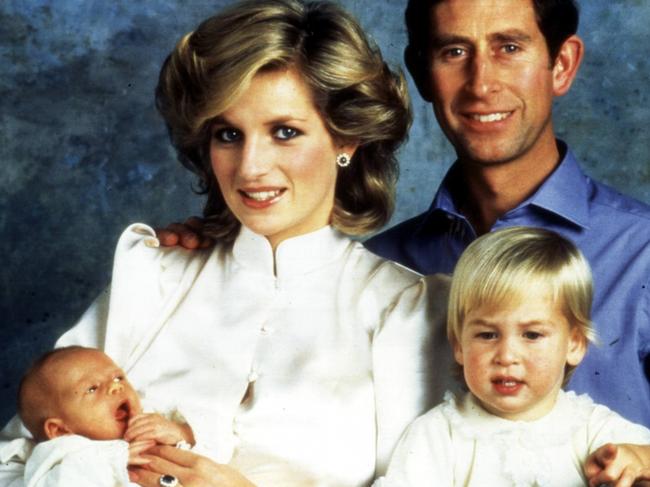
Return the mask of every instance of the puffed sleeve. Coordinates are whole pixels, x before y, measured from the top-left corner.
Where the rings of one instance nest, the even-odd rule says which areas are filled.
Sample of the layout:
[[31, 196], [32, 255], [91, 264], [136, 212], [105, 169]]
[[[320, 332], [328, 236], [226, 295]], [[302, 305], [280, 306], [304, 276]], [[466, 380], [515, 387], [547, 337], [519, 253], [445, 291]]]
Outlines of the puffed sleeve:
[[[160, 295], [159, 285], [148, 285], [149, 281], [157, 282], [159, 272], [149, 272], [161, 266], [155, 261], [161, 259], [155, 248], [157, 244], [153, 230], [143, 224], [135, 224], [128, 227], [120, 238], [116, 249], [111, 290], [104, 290], [83, 315], [76, 325], [63, 335], [56, 343], [56, 348], [72, 345], [79, 345], [98, 348], [107, 351], [115, 361], [123, 367], [131, 351], [129, 344], [134, 345], [135, 340], [123, 339], [121, 335], [130, 334], [132, 339], [134, 328], [128, 328], [129, 321], [122, 318], [126, 315], [131, 319], [137, 319], [138, 313], [147, 311], [148, 306], [139, 306], [134, 300], [145, 295], [143, 302], [155, 302], [152, 296]], [[32, 437], [16, 415], [0, 432], [0, 486], [23, 487], [24, 460], [11, 451], [16, 439]], [[107, 343], [107, 333], [110, 315], [117, 324], [110, 339]]]
[[589, 454], [593, 453], [597, 449], [607, 443], [613, 443], [617, 444], [624, 443], [650, 445], [650, 431], [642, 425], [630, 422], [615, 412], [602, 405], [596, 405], [589, 419]]
[[425, 485], [435, 485], [439, 487], [454, 487], [453, 470], [454, 458], [452, 441], [450, 435], [450, 425], [440, 410], [436, 408], [413, 422], [400, 441], [391, 460], [386, 476], [377, 480], [372, 487], [411, 487]]
[[377, 431], [377, 452], [376, 475], [383, 475], [394, 448], [405, 429], [414, 419], [442, 400], [442, 394], [451, 377], [451, 353], [446, 339], [445, 320], [449, 278], [442, 276], [432, 276], [420, 280], [403, 290], [385, 310], [380, 325], [376, 330], [373, 340], [373, 369], [376, 409]]

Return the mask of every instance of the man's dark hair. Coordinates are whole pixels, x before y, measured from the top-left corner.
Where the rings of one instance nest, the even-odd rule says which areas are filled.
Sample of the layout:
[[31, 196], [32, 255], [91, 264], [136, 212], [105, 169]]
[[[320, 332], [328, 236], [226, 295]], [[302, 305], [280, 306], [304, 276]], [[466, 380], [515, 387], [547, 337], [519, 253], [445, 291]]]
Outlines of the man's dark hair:
[[[555, 60], [564, 41], [577, 32], [579, 17], [578, 3], [574, 0], [532, 0], [538, 26], [544, 37], [547, 45], [551, 60]], [[409, 0], [405, 15], [406, 24], [408, 33], [408, 43], [405, 53], [407, 64], [411, 70], [414, 66], [413, 62], [423, 63], [422, 55], [430, 39], [430, 8], [445, 0]], [[417, 73], [411, 71], [415, 78]]]

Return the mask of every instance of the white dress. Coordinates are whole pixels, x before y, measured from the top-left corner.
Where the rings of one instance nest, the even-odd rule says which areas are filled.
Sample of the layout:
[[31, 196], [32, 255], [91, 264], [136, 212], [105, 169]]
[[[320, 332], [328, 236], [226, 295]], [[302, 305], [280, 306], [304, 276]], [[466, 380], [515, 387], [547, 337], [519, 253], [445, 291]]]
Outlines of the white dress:
[[408, 429], [398, 446], [392, 459], [386, 476], [375, 483], [376, 487], [408, 487], [424, 486], [447, 487], [583, 487], [587, 484], [581, 468], [588, 455], [607, 442], [618, 443], [650, 444], [650, 431], [644, 427], [630, 422], [604, 406], [595, 404], [587, 395], [577, 395], [573, 392], [560, 391], [557, 401], [551, 412], [539, 419], [531, 422], [506, 420], [486, 412], [469, 392], [460, 402], [449, 393], [443, 403], [416, 420]]
[[[184, 413], [198, 441], [214, 459], [240, 466], [253, 465], [261, 459], [313, 479], [313, 485], [359, 486], [369, 483], [377, 473], [382, 473], [405, 426], [441, 398], [431, 385], [444, 386], [451, 360], [443, 334], [448, 280], [441, 277], [425, 278], [376, 256], [330, 227], [282, 242], [274, 254], [267, 240], [243, 227], [232, 249], [221, 246], [209, 251], [191, 251], [175, 248], [157, 248], [153, 231], [144, 225], [133, 225], [124, 232], [117, 247], [111, 290], [90, 308], [78, 325], [63, 336], [56, 345], [81, 344], [102, 348], [123, 368], [139, 392], [160, 402], [194, 404], [201, 414]], [[16, 465], [6, 465], [7, 479]]]

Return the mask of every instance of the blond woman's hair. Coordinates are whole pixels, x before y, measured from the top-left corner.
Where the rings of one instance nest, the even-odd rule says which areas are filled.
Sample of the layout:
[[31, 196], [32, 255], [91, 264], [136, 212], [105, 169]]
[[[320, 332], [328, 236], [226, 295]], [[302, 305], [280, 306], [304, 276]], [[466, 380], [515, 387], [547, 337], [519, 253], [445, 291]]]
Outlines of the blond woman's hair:
[[[595, 341], [596, 336], [590, 319], [593, 293], [592, 277], [589, 265], [580, 251], [573, 243], [556, 233], [546, 229], [527, 227], [511, 227], [486, 234], [471, 243], [461, 256], [454, 270], [448, 304], [447, 335], [451, 344], [460, 343], [463, 324], [468, 313], [483, 306], [508, 306], [525, 301], [527, 288], [540, 286], [548, 290], [555, 304], [569, 323], [572, 329], [576, 329], [586, 345]], [[565, 367], [565, 385], [575, 367]]]
[[357, 21], [339, 6], [329, 2], [305, 2], [298, 0], [256, 0], [240, 2], [203, 22], [196, 29], [181, 39], [162, 67], [156, 92], [156, 104], [167, 125], [172, 142], [183, 165], [198, 175], [200, 192], [208, 195], [204, 215], [208, 234], [224, 242], [233, 241], [241, 225], [228, 208], [218, 187], [209, 159], [210, 125], [212, 120], [227, 110], [248, 87], [255, 74], [269, 70], [296, 69], [310, 89], [314, 103], [335, 142], [359, 144], [350, 165], [339, 170], [331, 224], [345, 233], [359, 235], [378, 229], [388, 221], [394, 208], [394, 191], [398, 170], [395, 152], [405, 139], [411, 122], [410, 102], [403, 74], [392, 71], [384, 61], [377, 47], [367, 39]]

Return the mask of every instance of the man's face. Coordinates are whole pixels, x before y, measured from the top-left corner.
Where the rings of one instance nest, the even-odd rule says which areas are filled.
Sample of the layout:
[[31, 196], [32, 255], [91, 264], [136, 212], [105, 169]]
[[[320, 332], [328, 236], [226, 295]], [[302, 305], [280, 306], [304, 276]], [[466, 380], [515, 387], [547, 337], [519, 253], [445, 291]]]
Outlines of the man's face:
[[492, 165], [519, 160], [527, 155], [537, 161], [541, 157], [553, 157], [555, 148], [551, 117], [552, 102], [555, 95], [551, 62], [545, 40], [537, 25], [532, 2], [524, 0], [444, 0], [431, 9], [432, 37], [430, 55], [429, 80], [434, 111], [441, 127], [455, 148], [460, 160], [486, 165]]

